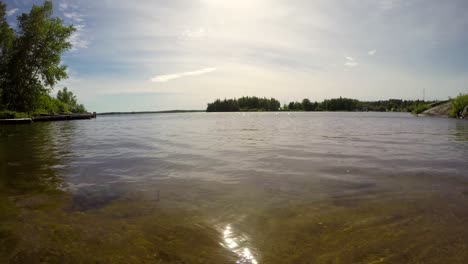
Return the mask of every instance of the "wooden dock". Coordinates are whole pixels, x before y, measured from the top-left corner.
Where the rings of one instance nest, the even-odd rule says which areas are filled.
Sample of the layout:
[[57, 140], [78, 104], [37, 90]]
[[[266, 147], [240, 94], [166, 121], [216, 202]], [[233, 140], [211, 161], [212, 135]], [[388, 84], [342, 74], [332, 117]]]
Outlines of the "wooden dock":
[[30, 124], [34, 121], [30, 118], [22, 118], [18, 119], [0, 119], [0, 124]]
[[92, 119], [96, 117], [96, 114], [92, 113], [88, 113], [90, 114], [80, 114], [60, 115], [50, 115], [34, 117], [32, 119], [33, 122], [39, 122], [56, 121], [75, 120]]
[[12, 119], [0, 119], [0, 124], [30, 124], [34, 122], [42, 122], [57, 121], [76, 120], [80, 120], [91, 119], [96, 118], [96, 113], [88, 113], [86, 114], [80, 114], [58, 115], [47, 115], [30, 118]]

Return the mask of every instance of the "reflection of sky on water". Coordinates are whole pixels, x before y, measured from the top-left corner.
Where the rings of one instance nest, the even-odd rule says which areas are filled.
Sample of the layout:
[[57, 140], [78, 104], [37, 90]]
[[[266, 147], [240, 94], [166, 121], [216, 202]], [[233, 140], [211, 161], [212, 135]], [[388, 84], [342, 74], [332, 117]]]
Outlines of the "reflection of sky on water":
[[242, 245], [249, 239], [245, 236], [240, 236], [235, 234], [232, 229], [231, 225], [227, 225], [223, 231], [223, 242], [220, 244], [224, 247], [228, 249], [237, 255], [239, 259], [235, 262], [238, 264], [256, 264], [258, 263], [248, 247]]

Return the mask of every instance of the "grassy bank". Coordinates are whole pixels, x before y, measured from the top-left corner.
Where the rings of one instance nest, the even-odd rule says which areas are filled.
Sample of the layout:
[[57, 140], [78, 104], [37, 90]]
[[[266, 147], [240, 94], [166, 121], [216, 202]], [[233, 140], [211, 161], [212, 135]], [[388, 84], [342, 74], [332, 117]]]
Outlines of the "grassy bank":
[[[463, 111], [468, 105], [468, 94], [462, 94], [460, 95], [454, 99], [451, 100], [452, 109], [451, 110], [449, 114], [452, 117], [458, 118], [459, 117], [463, 117], [462, 114], [463, 116]], [[466, 116], [463, 118], [467, 118], [467, 116]]]
[[0, 111], [0, 119], [11, 119], [26, 118], [30, 118], [31, 116], [32, 115], [25, 113], [12, 111], [6, 110], [4, 111]]
[[31, 118], [43, 115], [70, 114], [83, 114], [87, 112], [85, 108], [82, 104], [78, 104], [76, 97], [67, 87], [63, 89], [58, 91], [57, 96], [53, 97], [47, 94], [45, 95], [41, 95], [34, 109], [28, 112], [13, 111], [18, 109], [9, 109], [7, 105], [3, 105], [0, 101], [0, 119], [8, 119], [27, 118]]
[[431, 108], [428, 104], [422, 103], [415, 105], [412, 111], [413, 114], [420, 114], [427, 110]]

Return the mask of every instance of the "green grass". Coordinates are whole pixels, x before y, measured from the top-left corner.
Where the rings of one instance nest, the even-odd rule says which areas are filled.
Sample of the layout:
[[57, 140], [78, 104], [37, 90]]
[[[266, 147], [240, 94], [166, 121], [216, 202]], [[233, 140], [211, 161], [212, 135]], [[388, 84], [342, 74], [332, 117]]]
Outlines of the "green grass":
[[0, 119], [9, 119], [24, 118], [28, 118], [31, 116], [26, 113], [17, 112], [13, 111], [6, 110], [4, 111], [0, 111]]
[[454, 99], [451, 100], [452, 108], [452, 109], [450, 112], [450, 116], [453, 117], [458, 117], [462, 114], [461, 113], [466, 106], [468, 106], [468, 94], [460, 94], [459, 96]]
[[412, 113], [415, 114], [419, 114], [431, 108], [429, 105], [422, 103], [417, 105], [413, 108]]

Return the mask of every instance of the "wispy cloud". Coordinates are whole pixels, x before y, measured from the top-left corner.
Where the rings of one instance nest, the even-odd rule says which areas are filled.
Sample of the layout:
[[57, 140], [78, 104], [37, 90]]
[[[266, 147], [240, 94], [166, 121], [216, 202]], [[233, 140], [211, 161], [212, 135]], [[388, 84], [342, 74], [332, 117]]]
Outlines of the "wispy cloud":
[[72, 35], [70, 38], [70, 42], [72, 45], [72, 50], [75, 51], [79, 49], [81, 49], [88, 48], [89, 42], [89, 41], [84, 38], [85, 25], [75, 25], [76, 30]]
[[393, 0], [381, 0], [380, 3], [380, 8], [384, 10], [389, 10], [395, 7], [397, 1]]
[[198, 28], [200, 29], [191, 30], [187, 30], [182, 34], [182, 38], [187, 39], [197, 39], [205, 37], [206, 33], [206, 30], [203, 28]]
[[151, 79], [152, 82], [165, 82], [176, 79], [181, 78], [187, 76], [192, 76], [205, 74], [216, 71], [218, 69], [214, 68], [205, 68], [199, 70], [173, 74], [161, 75], [156, 76]]
[[76, 11], [79, 7], [75, 5], [69, 4], [66, 2], [62, 2], [59, 4], [59, 8], [62, 12], [62, 16], [69, 22], [73, 24], [76, 30], [70, 38], [70, 42], [72, 45], [72, 51], [76, 51], [76, 50], [88, 48], [89, 44], [89, 37], [85, 35], [86, 31], [84, 15], [83, 16], [82, 12]]
[[59, 4], [59, 9], [62, 11], [64, 11], [68, 9], [69, 7], [67, 3], [63, 2]]
[[359, 65], [357, 62], [351, 61], [347, 61], [349, 62], [344, 63], [344, 66], [351, 68], [355, 67]]
[[64, 11], [63, 16], [72, 20], [76, 22], [82, 22], [84, 21], [83, 17], [84, 16], [76, 12], [71, 12], [69, 13], [65, 12]]
[[[468, 67], [462, 55], [468, 36], [463, 33], [468, 23], [468, 17], [464, 15], [468, 0], [439, 1], [427, 0], [427, 5], [420, 5], [421, 0], [347, 0], [298, 0], [292, 5], [286, 1], [216, 1], [212, 0], [190, 1], [163, 1], [141, 0], [136, 6], [134, 1], [122, 0], [103, 1], [89, 0], [54, 0], [58, 9], [61, 2], [67, 3], [68, 8], [57, 12], [67, 23], [84, 26], [73, 41], [77, 50], [73, 56], [67, 56], [65, 63], [82, 78], [82, 83], [75, 85], [77, 91], [92, 95], [106, 91], [113, 92], [117, 89], [131, 93], [138, 89], [153, 93], [157, 85], [158, 91], [192, 93], [208, 98], [197, 102], [202, 106], [210, 99], [248, 95], [272, 96], [281, 100], [288, 101], [311, 96], [310, 86], [314, 86], [312, 97], [318, 100], [339, 95], [361, 98], [383, 98], [396, 96], [410, 99], [420, 93], [418, 87], [432, 87], [434, 97], [443, 98], [461, 92], [468, 80], [466, 74]], [[217, 71], [197, 76], [187, 76], [182, 72], [201, 69], [207, 67], [218, 67]], [[81, 23], [67, 17], [62, 13], [83, 14]], [[195, 96], [181, 96], [185, 99], [196, 101]], [[13, 3], [27, 2], [25, 0], [7, 0]], [[24, 6], [17, 4], [8, 8], [20, 7], [20, 14]], [[390, 77], [393, 82], [381, 82]], [[234, 73], [221, 75], [221, 71]], [[185, 107], [180, 104], [173, 107]], [[393, 44], [398, 39], [398, 45]]]
[[345, 67], [349, 68], [353, 68], [358, 66], [359, 64], [354, 57], [348, 56], [345, 57], [346, 60], [344, 64]]
[[15, 9], [12, 9], [6, 12], [7, 16], [12, 16], [13, 15], [18, 11], [20, 10], [17, 8], [13, 8]]

